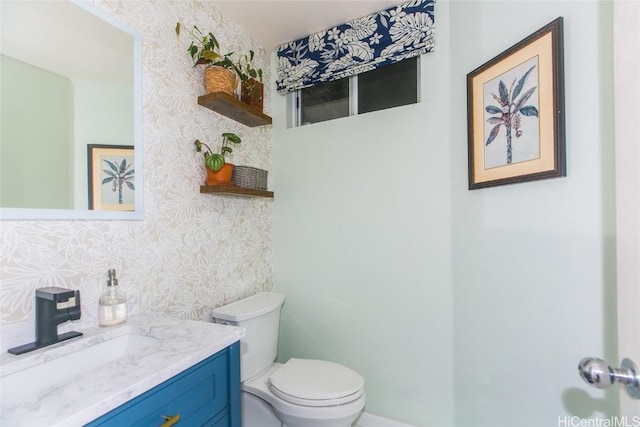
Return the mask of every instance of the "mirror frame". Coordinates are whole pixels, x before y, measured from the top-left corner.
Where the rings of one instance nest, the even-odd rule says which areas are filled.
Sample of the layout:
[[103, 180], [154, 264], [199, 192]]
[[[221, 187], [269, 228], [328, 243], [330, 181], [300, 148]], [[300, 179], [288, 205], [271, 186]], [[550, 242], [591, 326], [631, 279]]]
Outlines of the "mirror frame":
[[136, 188], [134, 197], [135, 211], [121, 211], [66, 209], [7, 208], [0, 208], [0, 220], [142, 220], [144, 214], [143, 197], [144, 189], [143, 156], [142, 113], [142, 39], [140, 33], [99, 8], [80, 0], [68, 0], [73, 4], [90, 13], [131, 36], [133, 40], [133, 66], [134, 138], [133, 144], [135, 151], [134, 166], [136, 171], [142, 171], [136, 174], [135, 182]]

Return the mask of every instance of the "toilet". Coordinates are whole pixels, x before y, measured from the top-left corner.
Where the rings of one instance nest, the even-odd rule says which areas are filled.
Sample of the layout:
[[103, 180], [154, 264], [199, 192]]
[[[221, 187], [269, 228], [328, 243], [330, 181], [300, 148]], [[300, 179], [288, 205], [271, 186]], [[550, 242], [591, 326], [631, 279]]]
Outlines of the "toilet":
[[264, 292], [212, 310], [214, 322], [243, 327], [247, 330], [241, 341], [241, 379], [243, 427], [348, 427], [358, 418], [365, 405], [364, 380], [359, 374], [344, 366], [328, 361], [292, 358], [283, 364], [276, 362], [280, 314], [286, 296], [278, 293]]

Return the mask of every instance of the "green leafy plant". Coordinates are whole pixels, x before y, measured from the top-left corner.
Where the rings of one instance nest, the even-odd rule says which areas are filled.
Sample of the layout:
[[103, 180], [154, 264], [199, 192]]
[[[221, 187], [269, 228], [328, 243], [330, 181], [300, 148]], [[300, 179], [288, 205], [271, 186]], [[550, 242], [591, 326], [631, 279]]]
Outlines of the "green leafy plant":
[[[192, 38], [191, 42], [187, 50], [190, 54], [194, 62], [194, 66], [201, 64], [210, 64], [223, 58], [224, 58], [219, 52], [220, 47], [218, 42], [212, 32], [203, 33], [195, 24], [191, 30], [184, 29]], [[184, 27], [180, 22], [177, 22], [175, 30], [177, 36], [180, 36], [181, 32]]]
[[243, 55], [239, 60], [237, 66], [240, 71], [240, 75], [243, 81], [249, 80], [249, 78], [253, 78], [262, 83], [263, 69], [257, 69], [253, 68], [252, 62], [256, 53], [252, 50], [250, 50], [248, 55]]
[[179, 36], [183, 30], [189, 34], [192, 39], [187, 50], [191, 56], [194, 62], [194, 66], [202, 64], [220, 66], [234, 71], [241, 76], [241, 71], [239, 67], [233, 59], [234, 52], [230, 52], [223, 55], [220, 52], [220, 45], [216, 38], [211, 31], [205, 34], [195, 24], [191, 30], [186, 29], [183, 24], [177, 22], [175, 29], [176, 35]]
[[204, 152], [205, 165], [214, 172], [218, 171], [225, 165], [225, 155], [232, 153], [232, 148], [228, 145], [231, 143], [237, 144], [241, 143], [241, 138], [233, 133], [223, 133], [222, 136], [223, 140], [220, 153], [213, 153], [209, 146], [199, 140], [195, 140], [196, 152], [203, 152], [203, 145], [208, 150]]
[[[242, 55], [237, 63], [237, 71], [247, 91], [251, 93], [256, 93], [258, 89], [259, 83], [262, 83], [262, 79], [263, 73], [262, 69], [255, 69], [252, 64], [255, 54], [254, 50], [250, 50], [248, 55]], [[255, 79], [251, 83], [250, 79]]]

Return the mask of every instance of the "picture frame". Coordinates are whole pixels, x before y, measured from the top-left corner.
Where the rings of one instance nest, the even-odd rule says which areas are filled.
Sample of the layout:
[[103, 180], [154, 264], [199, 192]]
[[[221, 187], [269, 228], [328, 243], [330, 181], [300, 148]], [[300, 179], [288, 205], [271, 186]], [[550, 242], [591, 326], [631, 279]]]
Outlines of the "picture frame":
[[468, 165], [469, 190], [487, 187], [534, 180], [566, 176], [563, 37], [563, 18], [559, 17], [486, 63], [467, 74]]
[[135, 185], [134, 146], [115, 145], [87, 144], [88, 169], [88, 209], [96, 210], [135, 211]]

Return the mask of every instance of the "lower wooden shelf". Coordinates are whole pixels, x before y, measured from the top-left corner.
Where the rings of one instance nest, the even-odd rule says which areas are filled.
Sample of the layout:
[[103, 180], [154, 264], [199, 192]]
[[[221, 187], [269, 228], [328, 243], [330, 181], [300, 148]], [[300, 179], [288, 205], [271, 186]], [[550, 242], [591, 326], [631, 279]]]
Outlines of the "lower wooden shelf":
[[240, 187], [227, 185], [201, 185], [200, 188], [200, 193], [210, 193], [230, 196], [243, 197], [252, 197], [273, 198], [274, 195], [273, 191], [261, 190]]

